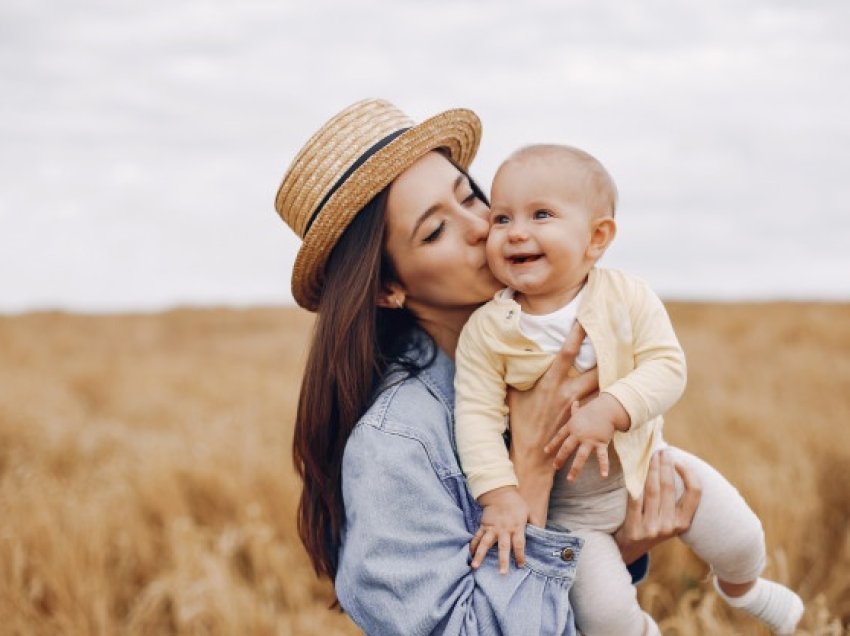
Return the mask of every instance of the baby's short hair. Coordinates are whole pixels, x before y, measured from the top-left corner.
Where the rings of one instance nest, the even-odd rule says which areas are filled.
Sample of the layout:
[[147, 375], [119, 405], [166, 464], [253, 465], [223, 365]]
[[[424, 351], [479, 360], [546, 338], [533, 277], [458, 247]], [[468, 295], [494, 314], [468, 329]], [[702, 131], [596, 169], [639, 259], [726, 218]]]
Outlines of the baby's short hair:
[[593, 213], [604, 216], [615, 216], [618, 197], [618, 193], [615, 182], [603, 165], [594, 157], [585, 151], [568, 145], [552, 144], [535, 144], [523, 147], [511, 154], [504, 163], [532, 158], [546, 158], [566, 160], [570, 161], [577, 167], [584, 171], [585, 185], [588, 195], [588, 203]]

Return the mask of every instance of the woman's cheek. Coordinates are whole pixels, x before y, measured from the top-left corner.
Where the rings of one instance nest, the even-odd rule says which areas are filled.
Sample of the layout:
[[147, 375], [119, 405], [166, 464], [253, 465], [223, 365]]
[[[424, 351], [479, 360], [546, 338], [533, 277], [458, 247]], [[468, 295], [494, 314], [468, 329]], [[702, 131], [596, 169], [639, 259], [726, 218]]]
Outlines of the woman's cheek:
[[450, 249], [447, 243], [446, 249], [435, 251], [434, 258], [429, 268], [428, 285], [430, 294], [438, 298], [444, 295], [446, 300], [457, 301], [467, 295], [476, 272], [468, 257], [468, 245], [466, 250], [459, 249]]
[[499, 266], [500, 260], [498, 257], [499, 251], [498, 247], [494, 241], [488, 240], [486, 247], [486, 257], [488, 266], [494, 274], [498, 274], [497, 270]]

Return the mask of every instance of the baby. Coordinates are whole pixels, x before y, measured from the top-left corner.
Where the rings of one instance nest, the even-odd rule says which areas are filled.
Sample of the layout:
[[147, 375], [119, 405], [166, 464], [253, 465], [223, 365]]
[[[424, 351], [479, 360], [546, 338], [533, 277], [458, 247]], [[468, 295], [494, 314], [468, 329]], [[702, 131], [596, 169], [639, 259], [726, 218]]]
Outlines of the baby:
[[[576, 320], [588, 334], [575, 361], [576, 373], [597, 367], [600, 393], [582, 405], [573, 404], [569, 419], [547, 448], [559, 470], [551, 493], [548, 524], [572, 532], [584, 540], [570, 596], [578, 627], [585, 636], [659, 634], [657, 624], [639, 608], [634, 587], [612, 534], [624, 521], [628, 497], [640, 497], [652, 454], [662, 448], [699, 477], [703, 494], [690, 529], [680, 537], [713, 568], [715, 589], [726, 602], [761, 619], [777, 633], [791, 635], [804, 609], [799, 596], [780, 584], [760, 578], [766, 559], [762, 524], [735, 489], [717, 471], [693, 455], [667, 445], [662, 438], [662, 415], [680, 398], [686, 383], [685, 358], [662, 302], [644, 283], [622, 272], [594, 267], [615, 236], [616, 187], [606, 169], [588, 153], [566, 146], [542, 145], [523, 148], [507, 159], [497, 171], [492, 188], [491, 227], [487, 242], [487, 259], [495, 276], [508, 287], [472, 315], [461, 334], [456, 353], [456, 436], [460, 458], [472, 492], [483, 508], [484, 546], [510, 545], [523, 534], [528, 515], [503, 439], [507, 417], [506, 387], [529, 390], [550, 365]], [[611, 441], [616, 452], [608, 456]]]

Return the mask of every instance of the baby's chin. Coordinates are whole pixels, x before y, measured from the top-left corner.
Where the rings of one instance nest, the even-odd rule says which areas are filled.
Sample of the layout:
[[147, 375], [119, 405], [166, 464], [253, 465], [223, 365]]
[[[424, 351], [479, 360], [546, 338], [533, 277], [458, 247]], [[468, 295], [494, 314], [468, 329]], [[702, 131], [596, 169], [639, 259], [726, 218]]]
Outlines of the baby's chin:
[[538, 292], [537, 285], [530, 285], [522, 280], [518, 280], [509, 276], [497, 276], [498, 280], [502, 283], [503, 287], [508, 287], [518, 294], [529, 295], [534, 295]]
[[536, 277], [529, 276], [529, 277], [505, 275], [497, 275], [497, 277], [505, 286], [510, 288], [518, 294], [528, 297], [545, 296], [551, 289], [550, 281]]

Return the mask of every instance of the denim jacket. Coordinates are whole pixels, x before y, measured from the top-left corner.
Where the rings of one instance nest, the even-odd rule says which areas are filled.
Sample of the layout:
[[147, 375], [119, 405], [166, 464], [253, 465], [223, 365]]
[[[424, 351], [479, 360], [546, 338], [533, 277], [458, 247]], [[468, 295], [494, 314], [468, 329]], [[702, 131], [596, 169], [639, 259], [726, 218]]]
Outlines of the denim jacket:
[[[479, 525], [481, 510], [469, 491], [458, 461], [454, 438], [454, 363], [439, 350], [433, 364], [412, 379], [397, 371], [389, 374], [368, 411], [361, 417], [346, 445], [341, 472], [345, 512], [335, 585], [340, 604], [358, 626], [371, 635], [420, 635], [437, 634], [574, 635], [575, 627], [568, 596], [582, 548], [582, 540], [568, 533], [526, 526], [526, 565], [518, 569], [512, 561], [507, 575], [499, 575], [496, 551], [492, 549], [478, 571], [470, 569], [469, 541]], [[638, 578], [644, 574], [648, 563], [644, 558], [636, 564]]]

